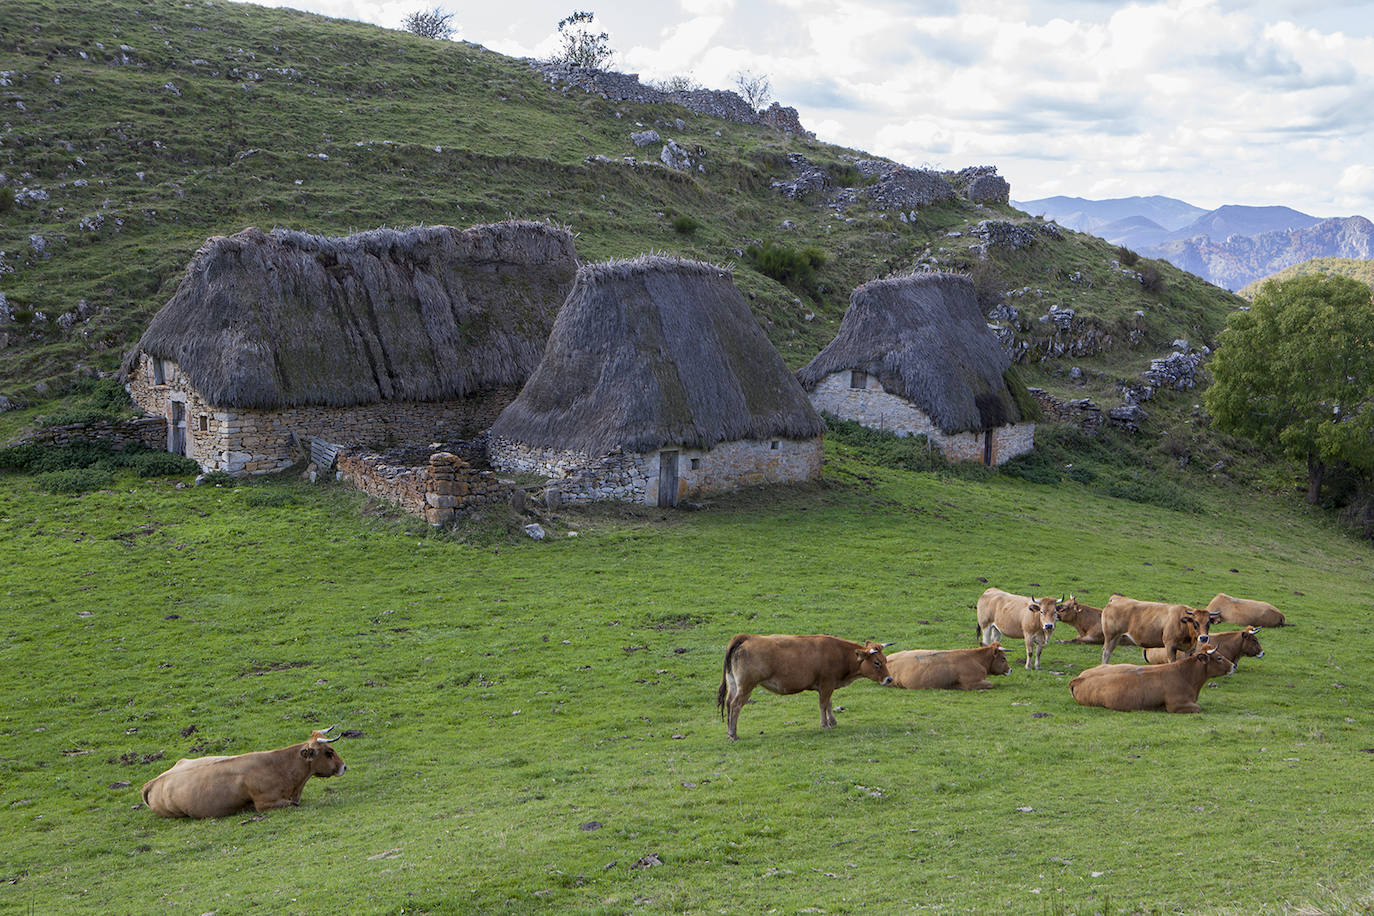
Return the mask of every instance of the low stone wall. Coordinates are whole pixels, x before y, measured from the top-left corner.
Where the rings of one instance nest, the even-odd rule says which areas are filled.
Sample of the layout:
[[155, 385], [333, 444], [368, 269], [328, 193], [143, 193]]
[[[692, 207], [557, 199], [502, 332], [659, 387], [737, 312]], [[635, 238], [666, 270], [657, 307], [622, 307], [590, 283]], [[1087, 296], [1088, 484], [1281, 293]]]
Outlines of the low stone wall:
[[10, 444], [32, 443], [64, 447], [84, 443], [100, 443], [122, 450], [134, 445], [160, 450], [166, 447], [166, 421], [161, 417], [139, 417], [120, 421], [98, 421], [41, 428]]
[[483, 506], [509, 499], [512, 487], [496, 478], [492, 472], [474, 469], [465, 460], [447, 451], [431, 454], [426, 465], [420, 467], [389, 464], [385, 457], [377, 454], [340, 452], [337, 458], [338, 476], [346, 484], [384, 501], [394, 504], [409, 514], [425, 518], [433, 526], [442, 526], [450, 523], [461, 514]]
[[909, 401], [886, 390], [875, 376], [867, 375], [864, 388], [852, 388], [850, 372], [834, 373], [822, 380], [810, 394], [811, 401], [818, 411], [876, 429], [889, 431], [900, 437], [924, 435], [951, 461], [984, 461], [987, 439], [991, 435], [991, 463], [995, 466], [1033, 449], [1035, 424], [1031, 422], [1001, 426], [989, 431], [974, 431], [952, 434], [944, 433], [926, 413]]
[[677, 452], [678, 500], [707, 496], [759, 484], [792, 483], [818, 479], [822, 471], [823, 439], [805, 440], [747, 440], [721, 443], [710, 449], [664, 449], [647, 453], [628, 453], [618, 450], [595, 460], [583, 453], [542, 449], [497, 438], [490, 443], [491, 461], [497, 468], [541, 475], [549, 479], [548, 490], [553, 491], [552, 502], [579, 503], [608, 500], [658, 505], [659, 481], [664, 452]]

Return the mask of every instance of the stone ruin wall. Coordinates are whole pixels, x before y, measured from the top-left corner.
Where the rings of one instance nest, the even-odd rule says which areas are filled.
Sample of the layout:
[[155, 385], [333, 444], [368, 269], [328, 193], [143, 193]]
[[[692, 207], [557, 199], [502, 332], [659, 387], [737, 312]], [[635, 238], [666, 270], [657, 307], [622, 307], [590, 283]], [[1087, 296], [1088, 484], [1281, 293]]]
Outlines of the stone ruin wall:
[[11, 444], [30, 443], [66, 447], [83, 443], [101, 443], [123, 451], [131, 446], [141, 446], [156, 450], [165, 450], [167, 443], [167, 425], [164, 417], [144, 416], [118, 421], [94, 421], [41, 428]]
[[341, 451], [337, 457], [338, 476], [341, 481], [376, 498], [395, 505], [409, 514], [421, 517], [436, 527], [450, 524], [460, 515], [486, 505], [508, 500], [513, 489], [511, 484], [500, 480], [491, 472], [474, 469], [467, 461], [449, 452], [438, 452], [429, 456], [427, 464], [419, 467], [388, 464], [384, 456], [366, 452]]
[[[819, 383], [809, 397], [818, 411], [876, 429], [889, 431], [900, 437], [922, 435], [938, 447], [948, 460], [983, 462], [985, 432], [975, 431], [952, 434], [944, 433], [924, 411], [905, 399], [887, 391], [875, 376], [867, 375], [865, 388], [850, 388], [850, 372], [832, 373]], [[1033, 449], [1035, 422], [998, 426], [992, 431], [992, 464], [997, 465]]]
[[[187, 422], [186, 451], [206, 471], [221, 470], [234, 475], [263, 474], [285, 470], [303, 457], [301, 444], [308, 436], [339, 444], [378, 448], [401, 444], [439, 442], [471, 436], [488, 427], [519, 391], [514, 387], [495, 389], [470, 398], [428, 402], [391, 401], [346, 407], [309, 406], [276, 409], [220, 408], [206, 402], [187, 380], [179, 365], [164, 359], [164, 385], [153, 384], [152, 358], [142, 353], [129, 381], [130, 396], [143, 411], [171, 422], [173, 400], [183, 403]], [[165, 436], [159, 448], [168, 449], [171, 441]]]
[[549, 478], [547, 489], [553, 492], [553, 501], [576, 503], [611, 500], [657, 506], [661, 455], [665, 451], [678, 451], [678, 500], [697, 498], [759, 484], [794, 483], [817, 479], [821, 476], [823, 438], [806, 440], [773, 439], [724, 442], [710, 449], [666, 449], [645, 453], [616, 451], [595, 461], [582, 452], [542, 449], [497, 438], [490, 443], [492, 464], [501, 469], [536, 474]]

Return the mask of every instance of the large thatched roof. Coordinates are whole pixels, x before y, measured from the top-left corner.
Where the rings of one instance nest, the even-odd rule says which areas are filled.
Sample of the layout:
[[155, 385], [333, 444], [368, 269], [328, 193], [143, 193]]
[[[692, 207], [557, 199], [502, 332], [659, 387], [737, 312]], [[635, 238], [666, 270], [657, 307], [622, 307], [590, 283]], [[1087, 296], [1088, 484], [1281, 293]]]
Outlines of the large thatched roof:
[[775, 438], [807, 439], [823, 435], [825, 425], [763, 332], [726, 269], [707, 264], [664, 257], [647, 257], [582, 267], [552, 331], [542, 361], [518, 397], [505, 409], [492, 429], [492, 435], [538, 447], [605, 455], [617, 447], [647, 453], [666, 445], [706, 449], [724, 441]]
[[836, 338], [796, 374], [808, 391], [832, 373], [859, 370], [878, 377], [885, 389], [916, 404], [947, 434], [990, 428], [1021, 421], [1021, 413], [1004, 377], [1011, 361], [980, 312], [971, 280], [960, 274], [928, 273], [868, 282], [854, 291]]
[[294, 231], [248, 229], [230, 237], [213, 237], [196, 253], [174, 295], [158, 312], [123, 366], [127, 374], [140, 352], [175, 361], [202, 396], [217, 406], [268, 408], [302, 405], [351, 405], [390, 400], [432, 400], [462, 397], [491, 387], [522, 384], [538, 362], [558, 308], [570, 288], [577, 266], [571, 234], [540, 223], [512, 221], [462, 230], [442, 226], [366, 232], [342, 238], [317, 237]]

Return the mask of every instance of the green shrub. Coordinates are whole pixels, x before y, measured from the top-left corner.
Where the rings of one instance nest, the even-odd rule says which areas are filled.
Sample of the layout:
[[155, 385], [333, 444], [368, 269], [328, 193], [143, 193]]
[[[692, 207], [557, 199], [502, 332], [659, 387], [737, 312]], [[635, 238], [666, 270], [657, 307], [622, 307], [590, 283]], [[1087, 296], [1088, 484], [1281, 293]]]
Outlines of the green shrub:
[[1135, 252], [1123, 245], [1117, 247], [1117, 259], [1121, 265], [1127, 267], [1133, 266], [1139, 261], [1139, 255]]
[[15, 195], [13, 189], [9, 187], [0, 187], [0, 213], [4, 213], [9, 211], [14, 208], [15, 202]]
[[882, 466], [906, 471], [931, 472], [948, 470], [952, 467], [941, 451], [924, 436], [900, 437], [888, 431], [874, 430], [859, 423], [825, 415], [829, 434], [833, 440], [848, 446], [863, 460]]
[[1158, 269], [1152, 265], [1147, 265], [1139, 271], [1142, 287], [1152, 293], [1158, 294], [1163, 292], [1168, 284]]
[[678, 215], [672, 218], [672, 227], [677, 233], [690, 236], [700, 227], [699, 222], [690, 216], [684, 215]]
[[812, 245], [800, 250], [770, 242], [759, 245], [752, 245], [745, 249], [745, 257], [756, 270], [780, 283], [810, 293], [816, 290], [817, 270], [825, 264], [825, 253]]
[[141, 477], [147, 478], [191, 475], [199, 473], [199, 465], [192, 459], [168, 452], [152, 451], [143, 451], [128, 455], [125, 464], [134, 470]]
[[30, 463], [37, 458], [41, 451], [42, 447], [34, 443], [24, 443], [19, 445], [0, 448], [0, 470], [17, 471], [26, 471]]
[[122, 385], [114, 379], [83, 380], [72, 388], [68, 406], [58, 412], [38, 418], [37, 423], [40, 427], [63, 426], [84, 423], [111, 422], [127, 418], [133, 414], [132, 401]]
[[237, 478], [222, 470], [216, 470], [205, 474], [199, 479], [200, 485], [226, 487], [234, 487], [237, 483]]
[[36, 476], [36, 483], [39, 488], [47, 492], [57, 494], [78, 494], [108, 487], [113, 483], [113, 475], [110, 471], [91, 468], [72, 468], [41, 473]]

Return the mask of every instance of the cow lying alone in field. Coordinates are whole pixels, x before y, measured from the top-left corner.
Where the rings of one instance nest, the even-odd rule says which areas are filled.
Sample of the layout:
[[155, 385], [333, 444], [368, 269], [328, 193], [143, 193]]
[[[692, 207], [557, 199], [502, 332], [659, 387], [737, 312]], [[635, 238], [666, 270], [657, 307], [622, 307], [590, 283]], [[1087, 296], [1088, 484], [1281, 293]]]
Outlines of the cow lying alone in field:
[[142, 789], [143, 801], [157, 814], [164, 817], [212, 818], [228, 816], [250, 808], [260, 811], [300, 804], [303, 787], [312, 776], [329, 777], [342, 774], [347, 767], [329, 744], [336, 739], [324, 738], [328, 729], [314, 731], [309, 741], [275, 750], [236, 755], [181, 759], [173, 767], [146, 783]]
[[1058, 604], [1052, 597], [1034, 598], [1013, 594], [998, 588], [988, 588], [979, 598], [977, 604], [977, 633], [983, 646], [1004, 638], [1024, 638], [1026, 653], [1025, 667], [1039, 669], [1041, 652], [1046, 644], [1058, 618]]
[[[1264, 651], [1256, 635], [1261, 627], [1248, 627], [1243, 630], [1209, 634], [1208, 646], [1215, 647], [1218, 652], [1237, 664], [1242, 657], [1262, 658]], [[1146, 663], [1155, 665], [1168, 663], [1167, 650], [1160, 648], [1145, 648], [1143, 652]]]
[[988, 675], [1007, 675], [1010, 670], [1008, 661], [1000, 643], [995, 642], [987, 646], [949, 650], [905, 650], [886, 656], [893, 686], [910, 689], [988, 689], [994, 686]]
[[1220, 619], [1226, 622], [1244, 626], [1267, 627], [1279, 627], [1287, 624], [1284, 615], [1273, 605], [1262, 601], [1246, 599], [1237, 599], [1223, 593], [1218, 593], [1207, 606], [1207, 611], [1220, 614]]
[[1229, 674], [1235, 670], [1235, 663], [1209, 646], [1197, 653], [1167, 664], [1155, 666], [1141, 666], [1125, 664], [1103, 665], [1088, 669], [1073, 679], [1069, 685], [1072, 696], [1081, 705], [1098, 706], [1121, 711], [1152, 710], [1164, 709], [1172, 713], [1194, 713], [1202, 711], [1196, 700], [1206, 679]]
[[727, 721], [727, 735], [732, 740], [737, 740], [736, 728], [740, 710], [755, 687], [761, 686], [773, 693], [787, 695], [809, 690], [818, 691], [822, 729], [837, 725], [830, 703], [833, 691], [862, 676], [886, 685], [892, 681], [881, 645], [871, 642], [862, 644], [826, 635], [769, 635], [739, 634], [730, 642], [725, 656], [722, 679], [718, 692], [718, 708]]
[[1219, 616], [1208, 611], [1179, 604], [1136, 600], [1117, 594], [1112, 596], [1104, 607], [1101, 614], [1103, 637], [1102, 665], [1108, 664], [1112, 651], [1122, 641], [1145, 648], [1162, 647], [1168, 650], [1170, 662], [1191, 651], [1198, 642], [1205, 642], [1211, 625]]

